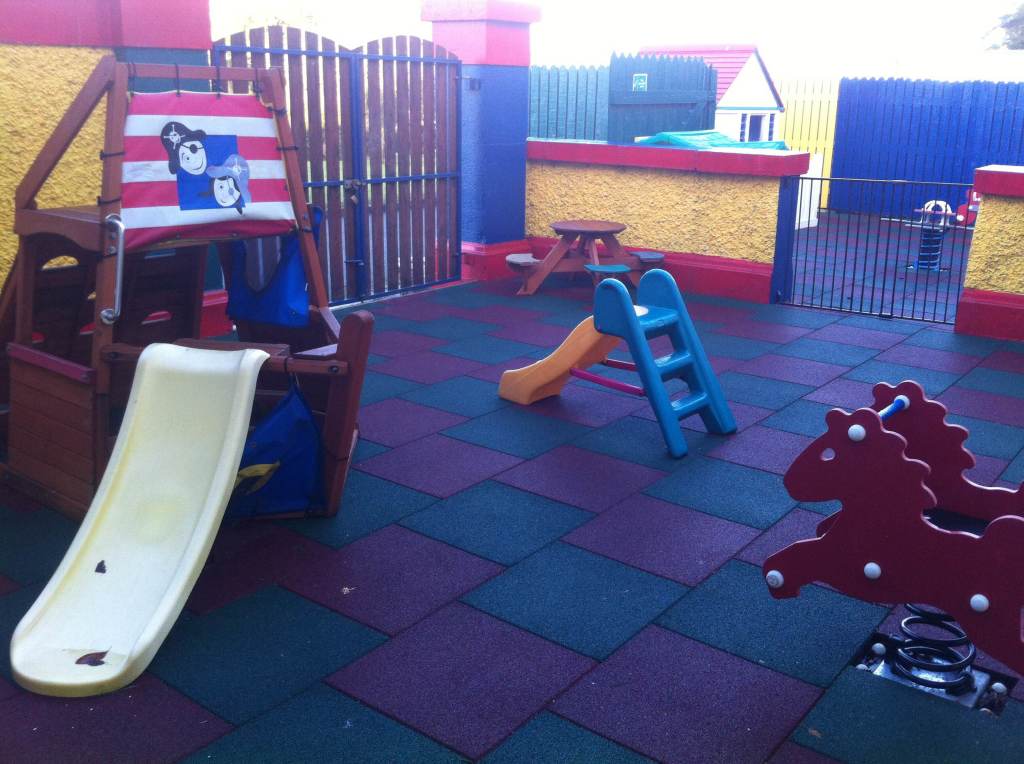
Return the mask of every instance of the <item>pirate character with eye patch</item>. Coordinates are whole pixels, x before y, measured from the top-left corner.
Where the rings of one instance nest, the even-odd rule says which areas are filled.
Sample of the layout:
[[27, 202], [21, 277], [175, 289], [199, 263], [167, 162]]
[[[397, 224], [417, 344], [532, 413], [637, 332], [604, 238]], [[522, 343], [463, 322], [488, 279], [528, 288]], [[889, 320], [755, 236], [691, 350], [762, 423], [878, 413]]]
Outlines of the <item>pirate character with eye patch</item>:
[[163, 146], [168, 156], [168, 168], [171, 174], [178, 175], [180, 171], [196, 176], [202, 176], [206, 170], [208, 161], [205, 143], [207, 136], [203, 130], [191, 130], [181, 123], [172, 121], [164, 125], [160, 135]]
[[245, 158], [237, 154], [230, 154], [222, 165], [207, 168], [206, 173], [210, 178], [210, 191], [204, 192], [203, 196], [212, 196], [218, 205], [225, 208], [234, 207], [241, 216], [245, 204], [251, 203], [251, 195], [248, 188], [250, 169]]

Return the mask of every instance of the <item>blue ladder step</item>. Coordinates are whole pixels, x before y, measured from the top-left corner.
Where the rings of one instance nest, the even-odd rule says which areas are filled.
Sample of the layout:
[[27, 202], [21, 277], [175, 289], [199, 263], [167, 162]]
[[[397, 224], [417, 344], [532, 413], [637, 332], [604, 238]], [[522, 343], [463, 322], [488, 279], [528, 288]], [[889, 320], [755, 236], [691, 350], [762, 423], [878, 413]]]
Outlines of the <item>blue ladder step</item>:
[[678, 311], [662, 308], [638, 305], [633, 307], [636, 313], [638, 322], [643, 332], [648, 335], [652, 333], [661, 331], [678, 323], [680, 319]]
[[686, 397], [673, 402], [671, 406], [679, 420], [696, 412], [708, 404], [709, 400], [708, 394], [704, 391], [692, 394]]
[[691, 366], [694, 360], [693, 355], [688, 351], [676, 351], [669, 355], [655, 359], [654, 363], [660, 374], [663, 380], [676, 376], [682, 370]]

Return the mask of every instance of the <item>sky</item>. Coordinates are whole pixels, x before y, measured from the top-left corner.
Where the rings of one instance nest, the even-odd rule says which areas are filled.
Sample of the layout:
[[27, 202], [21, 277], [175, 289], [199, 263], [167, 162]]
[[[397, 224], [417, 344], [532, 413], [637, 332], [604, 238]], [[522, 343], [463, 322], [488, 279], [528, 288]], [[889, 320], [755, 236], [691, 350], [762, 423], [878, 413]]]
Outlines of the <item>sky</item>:
[[[531, 29], [532, 61], [540, 65], [606, 65], [612, 52], [635, 52], [644, 46], [677, 43], [756, 43], [774, 79], [812, 79], [843, 76], [904, 77], [952, 80], [981, 79], [1024, 81], [1024, 51], [990, 50], [1001, 37], [997, 29], [1000, 15], [1009, 13], [1024, 0], [791, 0], [674, 0], [630, 0], [626, 3], [595, 0], [538, 0], [543, 19]], [[430, 25], [419, 20], [421, 0], [210, 0], [214, 39], [245, 27], [278, 20], [313, 31], [354, 49], [370, 39], [405, 34], [430, 38]]]

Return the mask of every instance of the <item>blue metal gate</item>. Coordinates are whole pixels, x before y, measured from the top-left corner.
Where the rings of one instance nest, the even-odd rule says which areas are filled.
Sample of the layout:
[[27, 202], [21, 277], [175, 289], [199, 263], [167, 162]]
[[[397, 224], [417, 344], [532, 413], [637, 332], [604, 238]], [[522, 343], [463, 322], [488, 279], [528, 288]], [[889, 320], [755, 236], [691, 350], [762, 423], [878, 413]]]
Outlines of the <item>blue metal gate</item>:
[[[309, 202], [325, 210], [319, 250], [332, 304], [344, 304], [460, 279], [461, 248], [459, 210], [460, 170], [461, 62], [438, 45], [413, 37], [397, 37], [371, 42], [356, 50], [347, 50], [318, 35], [291, 28], [273, 27], [238, 33], [215, 43], [210, 57], [215, 65], [284, 69], [291, 125]], [[277, 257], [268, 249], [259, 261], [262, 272], [264, 259]]]

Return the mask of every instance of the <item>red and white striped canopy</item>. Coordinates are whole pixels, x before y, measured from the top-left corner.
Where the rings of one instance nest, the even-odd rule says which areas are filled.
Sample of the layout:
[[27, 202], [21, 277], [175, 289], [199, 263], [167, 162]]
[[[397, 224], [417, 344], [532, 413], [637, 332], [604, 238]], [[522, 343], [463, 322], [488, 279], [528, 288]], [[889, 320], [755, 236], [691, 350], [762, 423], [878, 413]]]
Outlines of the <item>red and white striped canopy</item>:
[[277, 235], [291, 230], [296, 223], [273, 114], [253, 95], [178, 92], [134, 94], [126, 117], [121, 216], [126, 228], [126, 249], [135, 249], [178, 238], [194, 239]]

